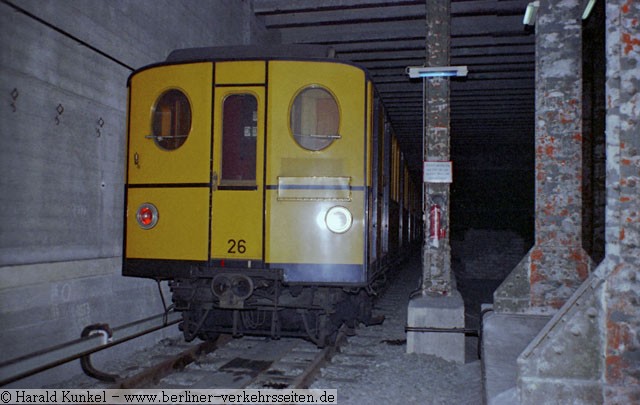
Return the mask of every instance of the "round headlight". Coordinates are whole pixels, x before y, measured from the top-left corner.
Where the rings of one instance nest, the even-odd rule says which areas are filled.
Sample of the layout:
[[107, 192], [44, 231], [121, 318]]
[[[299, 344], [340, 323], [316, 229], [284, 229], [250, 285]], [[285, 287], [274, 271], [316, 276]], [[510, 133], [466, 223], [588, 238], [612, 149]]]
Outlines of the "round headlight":
[[136, 215], [136, 219], [140, 227], [144, 229], [151, 229], [157, 224], [159, 217], [158, 211], [156, 207], [152, 204], [148, 203], [143, 203], [138, 209]]
[[349, 230], [352, 224], [353, 220], [352, 215], [348, 209], [344, 207], [340, 206], [336, 206], [329, 209], [325, 217], [325, 222], [329, 230], [335, 233], [341, 234]]

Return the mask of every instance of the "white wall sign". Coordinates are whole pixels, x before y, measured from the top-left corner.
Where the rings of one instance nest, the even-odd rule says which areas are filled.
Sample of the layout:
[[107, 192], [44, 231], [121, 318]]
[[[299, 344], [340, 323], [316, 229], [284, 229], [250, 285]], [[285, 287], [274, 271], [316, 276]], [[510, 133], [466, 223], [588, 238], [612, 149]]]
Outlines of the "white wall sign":
[[452, 161], [425, 161], [423, 171], [423, 181], [426, 183], [452, 183]]

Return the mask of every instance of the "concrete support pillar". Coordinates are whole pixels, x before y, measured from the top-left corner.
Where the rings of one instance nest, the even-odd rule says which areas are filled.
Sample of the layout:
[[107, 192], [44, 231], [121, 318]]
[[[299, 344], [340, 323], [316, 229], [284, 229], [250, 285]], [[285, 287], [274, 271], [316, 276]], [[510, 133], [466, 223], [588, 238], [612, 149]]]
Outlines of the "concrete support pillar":
[[607, 48], [607, 78], [606, 93], [607, 97], [606, 152], [607, 166], [606, 253], [605, 261], [595, 272], [606, 280], [604, 295], [604, 323], [606, 327], [603, 352], [604, 358], [603, 394], [605, 404], [640, 403], [640, 85], [640, 5], [639, 1], [619, 0], [607, 0], [606, 6]]
[[617, 404], [638, 403], [640, 399], [640, 311], [640, 167], [640, 120], [637, 112], [640, 102], [640, 4], [626, 0], [609, 0], [606, 4], [607, 81], [606, 86], [607, 111], [606, 134], [607, 190], [605, 259], [521, 354], [518, 359], [518, 390], [521, 404], [533, 404], [550, 401], [556, 403], [580, 402], [586, 404]]
[[[446, 294], [451, 291], [451, 273], [449, 231], [449, 183], [424, 183], [423, 211], [427, 217], [423, 250], [423, 288], [431, 293]], [[449, 78], [432, 78], [425, 80], [424, 102], [425, 106], [425, 124], [423, 138], [423, 157], [425, 161], [448, 161], [450, 156], [450, 123]], [[450, 56], [450, 2], [443, 0], [427, 1], [427, 39], [426, 43], [427, 57], [426, 66], [449, 66]], [[432, 209], [437, 206], [440, 210], [439, 221], [429, 220], [429, 216], [435, 214]], [[440, 229], [432, 229], [437, 222]], [[429, 236], [436, 235], [435, 239]]]
[[[531, 404], [548, 403], [625, 404], [640, 403], [640, 114], [640, 3], [628, 0], [606, 0], [606, 166], [605, 259], [593, 272], [589, 273], [590, 264], [579, 244], [579, 228], [572, 213], [579, 214], [576, 161], [580, 161], [576, 144], [580, 142], [579, 120], [573, 112], [579, 113], [579, 96], [574, 94], [579, 85], [571, 82], [579, 74], [580, 60], [572, 56], [580, 31], [579, 17], [586, 2], [541, 0], [536, 27], [538, 70], [536, 146], [536, 245], [494, 295], [497, 314], [485, 319], [485, 326], [497, 323], [502, 334], [533, 324], [534, 313], [552, 310], [569, 296], [562, 306], [532, 339], [517, 359], [517, 395], [513, 395], [513, 389], [487, 393], [487, 404], [499, 403], [500, 395], [510, 395], [510, 403]], [[483, 358], [487, 370], [495, 370], [497, 366], [514, 364], [511, 358], [489, 364], [490, 355]], [[509, 312], [525, 312], [517, 322], [507, 319]], [[492, 355], [499, 353], [487, 343], [482, 347]], [[588, 274], [588, 278], [572, 294], [573, 286]], [[485, 377], [492, 387], [500, 387], [493, 378]]]
[[560, 308], [588, 276], [592, 266], [591, 260], [582, 246], [582, 103], [581, 68], [582, 64], [581, 21], [582, 7], [579, 1], [561, 1], [541, 0], [536, 23], [536, 70], [535, 185], [536, 189], [535, 212], [535, 244], [528, 254], [496, 292], [494, 296], [495, 307], [498, 311], [549, 314]]
[[[425, 328], [421, 331], [408, 331], [407, 336], [407, 352], [432, 354], [447, 360], [464, 363], [464, 334], [454, 331], [464, 329], [464, 304], [461, 296], [455, 288], [455, 284], [451, 272], [451, 258], [449, 238], [449, 200], [450, 192], [448, 183], [424, 183], [423, 196], [423, 211], [426, 215], [425, 236], [423, 247], [423, 269], [422, 290], [420, 295], [411, 299], [408, 310], [408, 327]], [[423, 157], [426, 162], [445, 162], [450, 160], [450, 131], [449, 78], [431, 78], [424, 81], [424, 112]], [[437, 67], [450, 66], [450, 0], [426, 0], [427, 39], [426, 44], [427, 59], [426, 66]]]

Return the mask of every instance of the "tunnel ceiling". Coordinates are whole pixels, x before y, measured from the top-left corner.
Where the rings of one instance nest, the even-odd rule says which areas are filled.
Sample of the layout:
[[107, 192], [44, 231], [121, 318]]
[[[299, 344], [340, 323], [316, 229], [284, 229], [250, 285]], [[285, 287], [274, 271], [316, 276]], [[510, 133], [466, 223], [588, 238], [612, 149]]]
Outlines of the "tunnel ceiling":
[[[337, 58], [353, 61], [366, 67], [373, 77], [387, 110], [410, 168], [415, 173], [421, 173], [422, 150], [422, 80], [410, 80], [405, 72], [406, 66], [422, 66], [425, 60], [426, 14], [425, 0], [253, 0], [254, 13], [262, 19], [269, 30], [279, 30], [283, 44], [316, 44], [329, 45], [335, 49]], [[451, 79], [451, 133], [454, 152], [456, 144], [533, 144], [535, 37], [522, 23], [525, 8], [530, 0], [452, 0], [451, 5], [451, 65], [467, 65], [469, 72], [466, 79]], [[466, 156], [451, 156], [462, 161]]]

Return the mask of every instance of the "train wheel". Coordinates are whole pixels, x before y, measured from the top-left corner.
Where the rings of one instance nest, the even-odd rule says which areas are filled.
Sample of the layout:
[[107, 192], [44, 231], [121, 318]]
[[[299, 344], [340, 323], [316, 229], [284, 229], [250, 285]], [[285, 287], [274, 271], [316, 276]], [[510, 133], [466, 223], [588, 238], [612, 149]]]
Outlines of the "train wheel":
[[356, 305], [358, 309], [358, 320], [366, 326], [370, 326], [382, 324], [385, 318], [384, 315], [373, 316], [373, 301], [371, 297], [363, 289], [355, 299], [357, 300]]
[[337, 331], [332, 331], [331, 333], [327, 334], [324, 338], [324, 343], [321, 347], [331, 346], [335, 345], [337, 338]]
[[205, 341], [215, 341], [219, 338], [220, 334], [220, 333], [215, 332], [208, 330], [207, 330], [199, 332], [197, 337], [202, 340]]
[[220, 334], [206, 329], [206, 321], [210, 311], [209, 309], [205, 310], [196, 310], [183, 311], [182, 316], [183, 320], [179, 327], [183, 332], [185, 341], [189, 342], [193, 340], [197, 337], [204, 341], [211, 341], [216, 340]]

